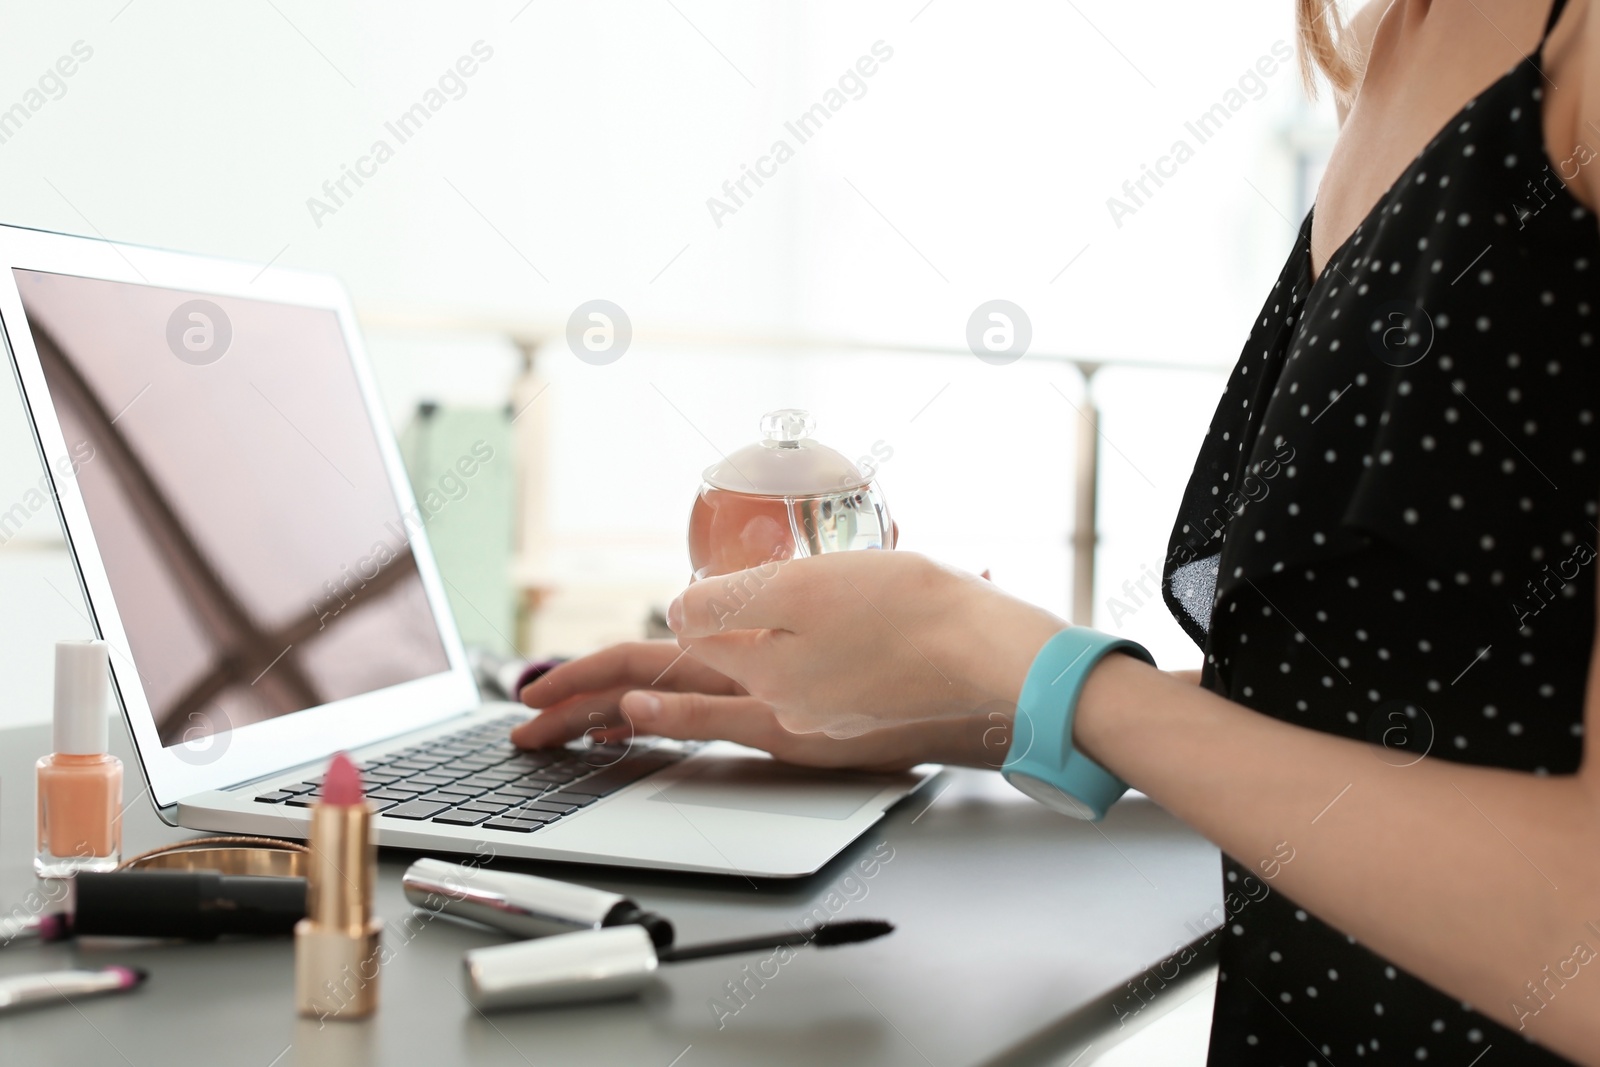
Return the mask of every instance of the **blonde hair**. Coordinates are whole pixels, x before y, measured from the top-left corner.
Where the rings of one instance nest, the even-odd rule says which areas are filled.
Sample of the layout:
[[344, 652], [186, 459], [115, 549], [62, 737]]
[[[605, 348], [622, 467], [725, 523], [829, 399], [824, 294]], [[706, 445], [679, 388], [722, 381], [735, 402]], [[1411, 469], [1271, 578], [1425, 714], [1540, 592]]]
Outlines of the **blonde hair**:
[[1315, 100], [1318, 74], [1327, 79], [1338, 101], [1348, 106], [1360, 84], [1364, 59], [1338, 9], [1337, 0], [1297, 0], [1296, 19], [1301, 73], [1307, 94]]

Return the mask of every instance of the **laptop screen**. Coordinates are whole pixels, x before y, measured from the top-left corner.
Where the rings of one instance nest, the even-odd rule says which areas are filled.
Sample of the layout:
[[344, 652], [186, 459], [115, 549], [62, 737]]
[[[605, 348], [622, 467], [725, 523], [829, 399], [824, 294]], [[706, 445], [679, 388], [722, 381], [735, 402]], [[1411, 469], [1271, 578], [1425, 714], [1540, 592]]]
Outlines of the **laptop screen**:
[[409, 543], [422, 517], [401, 514], [336, 312], [328, 310], [18, 269], [14, 275], [69, 454], [55, 476], [76, 476], [129, 646], [111, 654], [133, 660], [164, 747], [447, 671], [447, 654]]

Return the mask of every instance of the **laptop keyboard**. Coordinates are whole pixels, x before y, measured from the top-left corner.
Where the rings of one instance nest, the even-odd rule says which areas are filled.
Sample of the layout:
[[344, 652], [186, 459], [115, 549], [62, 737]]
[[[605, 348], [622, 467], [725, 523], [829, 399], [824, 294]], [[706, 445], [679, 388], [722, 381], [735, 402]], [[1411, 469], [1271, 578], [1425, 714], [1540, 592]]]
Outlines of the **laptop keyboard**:
[[[522, 716], [508, 716], [359, 763], [369, 803], [382, 817], [413, 822], [431, 822], [452, 826], [479, 826], [509, 833], [529, 834], [686, 757], [679, 751], [634, 750], [618, 745], [536, 750], [520, 750], [507, 738], [510, 727], [524, 720]], [[321, 776], [255, 796], [256, 802], [308, 808], [321, 798]]]

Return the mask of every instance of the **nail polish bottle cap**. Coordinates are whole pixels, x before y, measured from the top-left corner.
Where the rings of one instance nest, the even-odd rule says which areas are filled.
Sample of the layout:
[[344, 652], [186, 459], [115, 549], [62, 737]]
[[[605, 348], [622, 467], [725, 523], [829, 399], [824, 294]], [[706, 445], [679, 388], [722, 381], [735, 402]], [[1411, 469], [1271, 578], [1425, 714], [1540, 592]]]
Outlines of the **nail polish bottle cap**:
[[56, 649], [54, 704], [54, 752], [62, 754], [95, 755], [107, 752], [109, 730], [107, 705], [109, 664], [107, 646], [102, 640], [57, 642]]

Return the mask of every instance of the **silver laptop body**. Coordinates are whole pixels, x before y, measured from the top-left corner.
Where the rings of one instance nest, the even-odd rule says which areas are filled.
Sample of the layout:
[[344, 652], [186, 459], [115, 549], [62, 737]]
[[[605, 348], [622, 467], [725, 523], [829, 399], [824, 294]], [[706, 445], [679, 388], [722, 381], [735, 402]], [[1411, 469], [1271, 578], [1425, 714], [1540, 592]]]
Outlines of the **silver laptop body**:
[[[151, 799], [166, 822], [198, 830], [304, 838], [322, 771], [332, 753], [348, 750], [367, 774], [381, 844], [422, 850], [768, 877], [800, 877], [816, 871], [937, 770], [931, 766], [896, 776], [802, 770], [725, 742], [687, 745], [639, 737], [629, 744], [520, 754], [505, 739], [525, 708], [481, 702], [426, 535], [433, 499], [416, 500], [377, 393], [347, 294], [331, 277], [12, 227], [0, 227], [0, 322], [96, 632], [110, 644], [114, 685]], [[514, 458], [474, 447], [457, 464], [464, 485], [482, 465]]]

